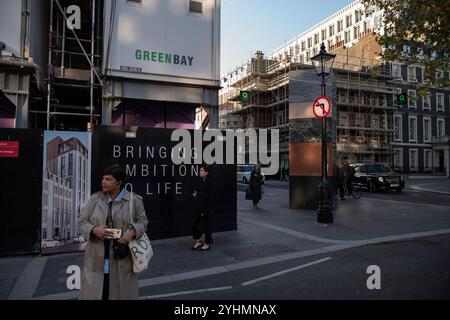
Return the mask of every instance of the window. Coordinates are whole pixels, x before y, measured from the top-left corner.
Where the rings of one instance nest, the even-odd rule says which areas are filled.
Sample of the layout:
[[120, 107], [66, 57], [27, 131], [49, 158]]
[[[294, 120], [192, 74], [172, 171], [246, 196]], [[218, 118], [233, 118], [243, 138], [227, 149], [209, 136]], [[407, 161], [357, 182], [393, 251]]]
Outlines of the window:
[[378, 115], [372, 115], [371, 118], [371, 128], [374, 129], [379, 129], [380, 127], [380, 119]]
[[401, 142], [403, 138], [402, 137], [402, 115], [395, 115], [394, 118], [394, 139], [395, 141], [399, 141]]
[[356, 26], [355, 28], [354, 26], [354, 40], [358, 39], [360, 35], [360, 26]]
[[395, 169], [400, 170], [404, 169], [403, 168], [403, 149], [394, 149], [394, 165]]
[[435, 75], [436, 79], [439, 80], [443, 79], [444, 77], [444, 72], [442, 70], [438, 70]]
[[290, 57], [294, 56], [294, 47], [290, 47], [289, 50], [289, 55]]
[[341, 35], [337, 35], [339, 36], [336, 36], [336, 44], [339, 44], [342, 40], [342, 39]]
[[[421, 77], [420, 82], [423, 83], [424, 81], [424, 67], [417, 67], [421, 70], [420, 74], [421, 72]], [[416, 74], [417, 81], [419, 81], [417, 76]]]
[[408, 81], [415, 82], [417, 82], [416, 71], [416, 67], [414, 66], [408, 66]]
[[374, 22], [374, 26], [375, 30], [377, 30], [381, 29], [382, 25], [382, 17], [383, 16], [379, 15], [375, 17]]
[[430, 171], [432, 168], [432, 150], [424, 150], [424, 169], [428, 171]]
[[402, 79], [401, 70], [401, 65], [396, 63], [392, 63], [392, 76], [398, 79]]
[[330, 38], [332, 36], [334, 36], [335, 32], [335, 27], [334, 25], [330, 25], [329, 28], [329, 34]]
[[331, 39], [332, 40], [328, 40], [328, 52], [330, 49], [333, 45], [333, 40]]
[[412, 171], [417, 171], [418, 169], [418, 150], [416, 149], [410, 149], [409, 151], [410, 169]]
[[304, 56], [302, 55], [300, 55], [300, 63], [304, 63]]
[[61, 170], [60, 177], [64, 177], [65, 175], [65, 158], [63, 155], [61, 158]]
[[319, 42], [319, 34], [318, 33], [314, 35], [314, 45], [317, 45]]
[[295, 55], [298, 55], [300, 52], [300, 47], [297, 43], [295, 46]]
[[307, 42], [303, 41], [301, 43], [301, 50], [304, 51], [306, 50], [306, 43]]
[[306, 53], [306, 60], [309, 61], [310, 59], [310, 53], [308, 50]]
[[355, 13], [355, 23], [357, 23], [361, 21], [362, 19], [362, 10], [356, 10]]
[[416, 109], [417, 107], [416, 94], [416, 90], [408, 90], [408, 107]]
[[363, 31], [366, 32], [369, 30], [369, 21], [365, 21], [363, 24]]
[[72, 176], [73, 172], [73, 154], [71, 153], [69, 154], [68, 167], [68, 176]]
[[415, 116], [409, 116], [409, 142], [417, 142], [417, 117]]
[[445, 119], [437, 119], [437, 136], [438, 138], [446, 136], [445, 135]]
[[424, 110], [426, 109], [431, 110], [431, 93], [429, 92], [428, 91], [422, 99], [423, 104], [423, 108]]
[[325, 41], [327, 37], [326, 32], [327, 34], [327, 30], [325, 29], [324, 28], [321, 32], [321, 37], [322, 41]]
[[349, 41], [350, 43], [350, 31], [346, 31], [344, 34], [345, 39], [345, 43], [346, 45]]
[[308, 43], [308, 49], [312, 47], [312, 38], [309, 38], [307, 39]]
[[436, 95], [436, 110], [439, 111], [444, 111], [444, 94], [438, 93]]
[[423, 133], [424, 137], [423, 140], [425, 142], [431, 142], [432, 133], [431, 130], [431, 118], [427, 117], [424, 117], [423, 120]]
[[352, 24], [352, 15], [348, 15], [347, 17], [346, 15], [346, 28], [350, 27]]
[[343, 20], [339, 20], [337, 23], [337, 32], [341, 32], [343, 29]]
[[313, 57], [314, 56], [318, 54], [318, 50], [317, 47], [314, 47], [312, 53]]
[[200, 14], [201, 16], [203, 9], [203, 2], [202, 0], [198, 0], [196, 1], [190, 0], [189, 3], [189, 12], [191, 13]]

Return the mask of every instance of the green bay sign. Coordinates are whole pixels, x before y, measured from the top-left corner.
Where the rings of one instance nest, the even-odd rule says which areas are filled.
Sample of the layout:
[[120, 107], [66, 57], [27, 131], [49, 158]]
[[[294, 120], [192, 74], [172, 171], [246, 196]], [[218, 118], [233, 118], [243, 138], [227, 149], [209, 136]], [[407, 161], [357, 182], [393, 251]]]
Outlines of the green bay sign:
[[193, 64], [194, 57], [166, 53], [151, 51], [137, 49], [135, 52], [135, 56], [136, 60], [149, 61], [159, 63], [178, 65], [192, 66]]

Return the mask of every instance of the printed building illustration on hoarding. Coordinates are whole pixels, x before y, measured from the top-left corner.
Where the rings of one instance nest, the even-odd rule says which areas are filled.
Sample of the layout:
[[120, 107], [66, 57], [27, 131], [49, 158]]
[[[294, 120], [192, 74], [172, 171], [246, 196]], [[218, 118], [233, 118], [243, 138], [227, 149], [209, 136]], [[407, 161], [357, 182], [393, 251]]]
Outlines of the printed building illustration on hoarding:
[[[74, 242], [74, 239], [79, 239], [79, 232], [77, 228], [77, 222], [90, 195], [89, 170], [89, 150], [76, 136], [65, 140], [60, 136], [56, 136], [45, 144], [45, 165], [43, 177], [42, 242], [42, 247], [54, 247]], [[53, 242], [55, 239], [58, 243]]]

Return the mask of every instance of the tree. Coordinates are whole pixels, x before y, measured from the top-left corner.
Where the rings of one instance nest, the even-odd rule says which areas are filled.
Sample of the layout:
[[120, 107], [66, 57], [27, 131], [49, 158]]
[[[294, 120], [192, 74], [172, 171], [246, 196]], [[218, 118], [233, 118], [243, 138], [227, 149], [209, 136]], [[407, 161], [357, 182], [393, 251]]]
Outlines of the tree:
[[[443, 86], [449, 86], [450, 82], [445, 76], [440, 79], [436, 79], [435, 74], [439, 71], [449, 71], [450, 61], [449, 51], [450, 27], [450, 0], [364, 0], [366, 8], [366, 13], [372, 11], [371, 8], [377, 7], [383, 11], [383, 21], [384, 33], [377, 34], [377, 40], [384, 50], [380, 53], [381, 57], [384, 61], [393, 62], [398, 61], [407, 65], [420, 65], [424, 67], [424, 78], [428, 80], [433, 81]], [[426, 84], [422, 86], [418, 86], [422, 94], [430, 85]]]

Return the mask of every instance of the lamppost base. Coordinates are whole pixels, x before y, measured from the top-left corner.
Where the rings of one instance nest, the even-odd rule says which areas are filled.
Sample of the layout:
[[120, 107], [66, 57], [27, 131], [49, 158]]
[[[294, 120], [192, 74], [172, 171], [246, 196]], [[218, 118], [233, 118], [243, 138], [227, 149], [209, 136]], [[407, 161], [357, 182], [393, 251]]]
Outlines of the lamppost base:
[[317, 222], [323, 224], [328, 224], [333, 223], [333, 214], [331, 208], [331, 201], [330, 203], [331, 198], [330, 187], [328, 183], [329, 182], [324, 182], [319, 186], [320, 194], [320, 202], [318, 210]]

